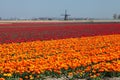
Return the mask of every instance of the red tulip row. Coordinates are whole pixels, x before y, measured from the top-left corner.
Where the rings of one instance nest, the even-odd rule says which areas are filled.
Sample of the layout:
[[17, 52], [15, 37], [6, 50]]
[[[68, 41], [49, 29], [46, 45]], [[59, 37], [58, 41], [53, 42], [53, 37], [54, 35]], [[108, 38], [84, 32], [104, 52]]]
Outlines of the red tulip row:
[[0, 24], [0, 43], [18, 42], [30, 41], [39, 40], [46, 40], [55, 39], [70, 38], [74, 37], [89, 36], [98, 35], [115, 34], [119, 34], [120, 32], [120, 23], [93, 23], [95, 24], [90, 23], [84, 24], [86, 23], [48, 23], [50, 22], [46, 23], [38, 23], [32, 22], [34, 23], [18, 23], [4, 24]]

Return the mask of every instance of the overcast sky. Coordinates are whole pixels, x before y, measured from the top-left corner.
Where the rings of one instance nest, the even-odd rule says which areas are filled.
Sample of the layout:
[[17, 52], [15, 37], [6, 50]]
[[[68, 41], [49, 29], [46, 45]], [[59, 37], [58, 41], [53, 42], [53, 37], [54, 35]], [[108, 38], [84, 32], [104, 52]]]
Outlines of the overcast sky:
[[25, 18], [42, 17], [61, 17], [59, 18], [63, 17], [61, 15], [62, 13], [63, 15], [66, 8], [68, 12], [71, 16], [72, 17], [82, 17], [99, 18], [112, 18], [112, 15], [115, 13], [120, 14], [120, 0], [0, 0], [0, 17], [5, 18], [17, 17], [18, 18]]

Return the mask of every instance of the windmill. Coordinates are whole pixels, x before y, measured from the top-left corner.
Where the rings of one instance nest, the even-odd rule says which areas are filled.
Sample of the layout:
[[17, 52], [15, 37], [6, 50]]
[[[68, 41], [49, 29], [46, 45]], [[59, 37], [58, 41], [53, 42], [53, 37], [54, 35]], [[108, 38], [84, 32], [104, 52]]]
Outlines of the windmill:
[[67, 14], [67, 10], [65, 10], [65, 14], [64, 14], [60, 16], [64, 16], [64, 20], [68, 20], [68, 16], [69, 16], [71, 15]]

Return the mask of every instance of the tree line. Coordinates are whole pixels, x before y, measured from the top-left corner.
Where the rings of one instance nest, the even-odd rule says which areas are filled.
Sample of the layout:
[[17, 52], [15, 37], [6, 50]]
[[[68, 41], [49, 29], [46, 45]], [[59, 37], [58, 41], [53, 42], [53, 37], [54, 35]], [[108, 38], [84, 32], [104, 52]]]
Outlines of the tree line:
[[113, 14], [113, 19], [120, 19], [120, 14]]

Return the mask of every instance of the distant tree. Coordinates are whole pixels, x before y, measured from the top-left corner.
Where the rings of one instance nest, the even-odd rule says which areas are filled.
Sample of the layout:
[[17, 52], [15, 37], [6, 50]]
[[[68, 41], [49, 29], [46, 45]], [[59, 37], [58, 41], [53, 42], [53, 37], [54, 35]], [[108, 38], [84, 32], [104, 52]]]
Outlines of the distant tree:
[[1, 20], [2, 20], [1, 16], [0, 19]]
[[113, 19], [117, 19], [117, 14], [114, 14], [113, 17]]
[[52, 20], [52, 18], [48, 18], [48, 20]]
[[118, 15], [118, 19], [120, 19], [120, 15]]

